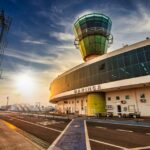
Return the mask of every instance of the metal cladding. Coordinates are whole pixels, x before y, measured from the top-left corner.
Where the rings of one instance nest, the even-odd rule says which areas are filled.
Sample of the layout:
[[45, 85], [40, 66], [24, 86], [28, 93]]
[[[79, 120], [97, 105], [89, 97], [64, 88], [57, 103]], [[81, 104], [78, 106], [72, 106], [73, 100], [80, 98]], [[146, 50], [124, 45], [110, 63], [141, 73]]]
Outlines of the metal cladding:
[[112, 42], [112, 35], [110, 34], [112, 22], [111, 22], [110, 18], [102, 14], [96, 13], [91, 13], [93, 14], [88, 14], [81, 17], [76, 21], [74, 25], [75, 41], [74, 43], [77, 48], [79, 48], [83, 58], [85, 61], [89, 58], [93, 56], [98, 56], [103, 54], [106, 53], [108, 47]]

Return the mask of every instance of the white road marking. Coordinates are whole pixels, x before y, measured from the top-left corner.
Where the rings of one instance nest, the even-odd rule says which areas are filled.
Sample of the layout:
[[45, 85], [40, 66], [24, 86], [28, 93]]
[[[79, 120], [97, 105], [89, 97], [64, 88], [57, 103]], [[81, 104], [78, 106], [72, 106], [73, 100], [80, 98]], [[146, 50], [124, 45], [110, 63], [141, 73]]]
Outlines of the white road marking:
[[128, 149], [131, 150], [139, 150], [144, 149], [142, 150], [146, 149], [148, 150], [149, 148], [150, 150], [150, 146], [147, 146], [143, 147], [139, 147]]
[[128, 148], [116, 145], [105, 142], [96, 140], [94, 139], [90, 139], [90, 141], [102, 144], [114, 147], [119, 148], [125, 150], [129, 149]]
[[145, 133], [148, 135], [150, 135], [150, 133]]
[[96, 128], [105, 129], [106, 129], [106, 127], [96, 126]]
[[74, 125], [74, 127], [79, 128], [77, 127], [81, 127], [78, 125]]
[[117, 131], [126, 132], [130, 132], [130, 133], [134, 131], [129, 130], [117, 129], [116, 128]]
[[69, 127], [73, 121], [74, 120], [73, 118], [71, 122], [70, 120], [70, 122], [66, 127], [56, 139], [50, 146], [47, 150], [52, 150], [54, 148], [55, 149], [56, 148], [57, 150], [57, 147], [55, 146], [57, 143], [61, 138], [66, 131]]
[[86, 146], [87, 150], [91, 150], [91, 146], [90, 145], [88, 132], [86, 122], [86, 120], [84, 120], [84, 124], [85, 134], [86, 142]]
[[34, 123], [20, 119], [13, 117], [9, 116], [7, 117], [11, 118], [22, 121], [22, 122], [26, 122], [26, 123], [34, 125], [47, 129], [52, 130], [57, 132], [61, 132], [63, 131], [52, 128], [47, 127]]

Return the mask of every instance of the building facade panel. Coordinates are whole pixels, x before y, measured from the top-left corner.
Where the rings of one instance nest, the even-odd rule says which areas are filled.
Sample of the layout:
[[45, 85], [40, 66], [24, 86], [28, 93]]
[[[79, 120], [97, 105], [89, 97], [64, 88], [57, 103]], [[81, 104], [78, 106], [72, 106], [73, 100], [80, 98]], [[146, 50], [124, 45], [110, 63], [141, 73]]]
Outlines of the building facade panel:
[[135, 113], [136, 112], [140, 113], [141, 116], [150, 116], [150, 87], [145, 87], [141, 88], [137, 88], [125, 90], [116, 91], [106, 92], [106, 106], [107, 112], [113, 113], [114, 116], [118, 116], [118, 114], [126, 115]]
[[64, 114], [70, 113], [74, 114], [75, 113], [83, 115], [86, 115], [87, 113], [87, 97], [85, 96], [80, 96], [82, 97], [67, 98], [61, 101], [57, 102], [57, 104], [56, 109], [57, 109], [59, 113], [66, 113]]

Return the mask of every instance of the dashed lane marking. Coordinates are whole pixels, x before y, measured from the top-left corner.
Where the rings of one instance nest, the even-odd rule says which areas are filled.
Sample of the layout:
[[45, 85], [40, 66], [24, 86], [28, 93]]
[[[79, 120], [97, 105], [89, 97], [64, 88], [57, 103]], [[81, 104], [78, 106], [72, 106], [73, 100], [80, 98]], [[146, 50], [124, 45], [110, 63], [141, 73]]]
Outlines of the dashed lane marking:
[[134, 131], [129, 130], [117, 129], [115, 130], [123, 132], [128, 132], [132, 133]]
[[106, 129], [106, 127], [96, 126], [96, 128], [105, 129]]
[[102, 144], [107, 145], [113, 147], [119, 148], [124, 150], [128, 150], [128, 148], [116, 145], [105, 142], [96, 140], [94, 139], [90, 139], [90, 141]]

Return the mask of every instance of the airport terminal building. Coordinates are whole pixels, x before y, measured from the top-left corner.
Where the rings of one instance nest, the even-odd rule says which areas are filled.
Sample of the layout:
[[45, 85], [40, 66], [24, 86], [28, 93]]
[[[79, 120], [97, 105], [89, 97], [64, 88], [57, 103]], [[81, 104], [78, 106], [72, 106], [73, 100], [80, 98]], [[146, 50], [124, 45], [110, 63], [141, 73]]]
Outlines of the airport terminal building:
[[85, 62], [65, 72], [54, 79], [50, 86], [50, 90], [51, 94], [50, 101], [51, 102], [56, 104], [57, 111], [60, 113], [77, 113], [82, 115], [93, 116], [99, 113], [104, 113], [111, 114], [114, 116], [122, 115], [139, 114], [146, 117], [150, 116], [150, 39], [148, 38], [145, 40], [131, 45], [127, 45], [119, 49], [115, 50], [111, 52], [107, 52], [108, 45], [112, 43], [112, 36], [110, 32], [112, 23], [109, 17], [102, 14], [93, 13], [81, 17], [75, 22], [74, 26], [75, 38], [76, 36], [75, 44], [80, 51]]

